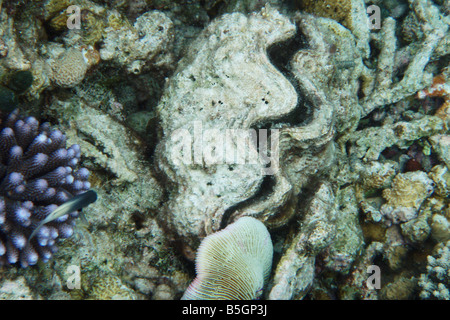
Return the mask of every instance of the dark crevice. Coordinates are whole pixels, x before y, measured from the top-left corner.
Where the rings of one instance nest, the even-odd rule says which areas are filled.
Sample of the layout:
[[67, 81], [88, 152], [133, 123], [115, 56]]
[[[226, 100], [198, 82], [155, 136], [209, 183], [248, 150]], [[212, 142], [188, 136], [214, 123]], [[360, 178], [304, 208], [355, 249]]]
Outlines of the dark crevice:
[[[307, 100], [297, 80], [292, 72], [290, 63], [293, 57], [299, 50], [307, 48], [308, 44], [304, 35], [300, 32], [297, 26], [297, 32], [293, 37], [286, 40], [272, 44], [267, 50], [267, 53], [270, 61], [293, 86], [297, 94], [297, 103], [295, 107], [291, 112], [276, 119], [256, 123], [250, 128], [256, 130], [261, 129], [267, 129], [267, 142], [269, 143], [270, 139], [270, 129], [277, 124], [281, 124], [287, 126], [300, 126], [305, 125], [312, 116], [313, 109], [311, 102]], [[226, 227], [230, 218], [236, 211], [241, 210], [259, 201], [263, 201], [269, 197], [275, 188], [276, 180], [272, 175], [265, 175], [259, 189], [253, 196], [241, 202], [230, 207], [224, 212], [221, 223], [220, 229]], [[259, 147], [259, 135], [257, 135], [257, 140], [253, 142]], [[266, 149], [270, 150], [269, 144]]]
[[220, 229], [224, 228], [228, 225], [228, 221], [232, 214], [237, 211], [242, 209], [258, 201], [265, 199], [270, 196], [274, 189], [276, 182], [274, 176], [266, 175], [263, 180], [259, 189], [254, 195], [249, 198], [230, 207], [224, 212], [221, 222]]
[[145, 227], [146, 216], [145, 214], [139, 211], [134, 211], [131, 216], [131, 219], [135, 225], [136, 230], [140, 230]]
[[295, 107], [291, 112], [276, 119], [273, 119], [264, 123], [260, 123], [257, 127], [262, 127], [269, 128], [276, 124], [282, 123], [288, 126], [297, 126], [305, 124], [312, 115], [311, 103], [306, 98], [297, 80], [292, 72], [290, 63], [293, 57], [299, 50], [308, 48], [308, 44], [305, 37], [297, 26], [297, 31], [295, 36], [284, 41], [275, 43], [270, 46], [267, 51], [270, 62], [276, 67], [291, 84], [297, 93], [297, 103]]
[[357, 131], [358, 131], [373, 127], [379, 127], [382, 125], [384, 118], [376, 115], [381, 114], [381, 113], [385, 112], [386, 107], [381, 107], [383, 108], [378, 108], [374, 110], [370, 113], [364, 117], [360, 119], [358, 126], [356, 130]]

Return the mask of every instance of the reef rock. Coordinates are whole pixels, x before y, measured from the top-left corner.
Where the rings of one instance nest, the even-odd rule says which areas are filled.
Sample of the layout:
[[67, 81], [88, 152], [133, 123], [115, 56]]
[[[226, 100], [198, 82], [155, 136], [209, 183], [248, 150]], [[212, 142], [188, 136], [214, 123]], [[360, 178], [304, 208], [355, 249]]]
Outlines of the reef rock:
[[[309, 177], [324, 169], [333, 158], [333, 145], [329, 144], [334, 132], [332, 122], [333, 107], [326, 103], [325, 95], [317, 89], [309, 75], [306, 79], [301, 56], [296, 55], [296, 25], [268, 5], [259, 12], [247, 16], [239, 13], [225, 14], [211, 23], [190, 47], [186, 56], [181, 60], [175, 75], [168, 82], [163, 96], [157, 108], [162, 125], [163, 137], [156, 151], [156, 161], [158, 168], [167, 178], [171, 194], [161, 221], [182, 240], [186, 256], [193, 259], [193, 249], [198, 246], [199, 239], [216, 231], [242, 216], [253, 216], [262, 221], [270, 228], [282, 225], [295, 213], [296, 196], [307, 182]], [[286, 50], [291, 50], [292, 64], [287, 66], [290, 57], [280, 58]]]
[[[275, 11], [266, 10], [259, 14], [248, 17], [238, 13], [225, 15], [209, 25], [196, 42], [190, 47], [189, 54], [181, 60], [177, 75], [170, 80], [158, 108], [165, 137], [159, 146], [158, 155], [158, 164], [171, 181], [178, 185], [167, 206], [168, 222], [178, 234], [189, 239], [205, 236], [208, 225], [217, 221], [219, 225], [226, 209], [253, 196], [261, 186], [264, 176], [264, 165], [255, 154], [256, 148], [249, 141], [249, 129], [257, 123], [286, 114], [295, 107], [297, 97], [294, 89], [287, 80], [269, 61], [266, 50], [270, 44], [294, 36], [295, 26]], [[234, 154], [229, 165], [225, 162], [223, 148], [229, 153], [234, 151], [239, 142], [237, 138], [243, 138], [252, 159], [242, 159], [243, 165], [234, 165]], [[226, 129], [240, 130], [240, 135], [233, 137], [230, 133], [226, 139]], [[211, 152], [218, 145], [217, 153], [222, 153], [222, 159]], [[216, 156], [216, 164], [211, 160]], [[190, 155], [192, 146], [194, 154]], [[190, 143], [183, 149], [185, 143]]]
[[312, 284], [315, 276], [315, 260], [317, 255], [333, 241], [336, 235], [336, 228], [335, 223], [337, 212], [333, 206], [335, 199], [331, 186], [327, 183], [323, 183], [318, 188], [308, 204], [304, 206], [307, 207], [301, 222], [301, 228], [281, 258], [276, 268], [273, 279], [269, 285], [268, 294], [268, 299], [273, 300], [280, 300], [299, 299], [303, 298], [308, 291]]
[[[148, 12], [137, 18], [134, 26], [124, 23], [117, 25], [111, 23], [105, 30], [105, 37], [102, 48], [100, 50], [100, 55], [102, 60], [112, 60], [121, 66], [125, 66], [127, 71], [138, 75], [142, 70], [145, 64], [150, 61], [154, 64], [168, 65], [172, 63], [172, 60], [166, 49], [170, 48], [173, 37], [172, 33], [173, 25], [171, 20], [163, 13], [155, 10]], [[124, 19], [117, 13], [113, 11], [107, 20], [111, 21]], [[157, 57], [161, 53], [165, 53], [165, 58]], [[168, 58], [168, 62], [163, 60]], [[153, 61], [160, 59], [158, 62]]]

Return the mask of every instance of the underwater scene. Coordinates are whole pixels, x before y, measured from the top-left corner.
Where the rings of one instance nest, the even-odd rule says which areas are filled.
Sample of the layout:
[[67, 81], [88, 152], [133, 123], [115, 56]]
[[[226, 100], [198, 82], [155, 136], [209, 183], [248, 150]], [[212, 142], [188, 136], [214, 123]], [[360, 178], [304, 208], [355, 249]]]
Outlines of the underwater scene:
[[0, 0], [0, 300], [450, 300], [450, 0]]

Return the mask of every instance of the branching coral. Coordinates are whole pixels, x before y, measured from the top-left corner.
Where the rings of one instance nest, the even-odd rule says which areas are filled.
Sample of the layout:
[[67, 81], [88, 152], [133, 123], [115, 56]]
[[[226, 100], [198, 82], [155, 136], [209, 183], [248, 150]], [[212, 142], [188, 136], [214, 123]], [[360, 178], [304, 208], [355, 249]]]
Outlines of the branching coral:
[[[79, 211], [69, 212], [56, 219], [41, 226], [40, 225], [51, 213], [74, 196], [84, 192], [90, 188], [90, 184], [87, 180], [90, 172], [84, 168], [77, 168], [80, 157], [80, 147], [75, 144], [66, 149], [66, 137], [62, 132], [56, 129], [51, 129], [49, 123], [40, 124], [34, 117], [21, 117], [16, 111], [2, 119], [0, 135], [0, 148], [1, 152], [0, 169], [0, 265], [19, 263], [24, 267], [36, 264], [39, 258], [43, 261], [48, 261], [57, 250], [56, 241], [60, 238], [67, 238], [72, 235], [75, 218], [79, 215]], [[30, 239], [31, 233], [39, 227], [35, 237]]]
[[422, 289], [420, 297], [424, 299], [429, 299], [450, 300], [450, 240], [446, 244], [443, 243], [437, 246], [435, 254], [428, 257], [427, 273], [420, 276], [419, 285]]
[[[378, 37], [374, 35], [374, 39], [381, 50], [378, 60], [376, 75], [369, 76], [376, 80], [370, 85], [371, 90], [362, 101], [363, 111], [364, 116], [373, 111], [374, 109], [383, 105], [394, 103], [409, 95], [413, 95], [431, 81], [431, 75], [426, 72], [425, 68], [429, 62], [435, 50], [443, 39], [449, 27], [449, 16], [441, 16], [438, 9], [430, 0], [423, 0], [417, 1], [409, 0], [410, 5], [418, 19], [421, 23], [421, 27], [425, 35], [417, 50], [413, 50], [415, 53], [410, 60], [406, 70], [401, 81], [394, 83], [395, 57], [397, 53], [397, 42], [395, 34], [396, 26], [396, 20], [390, 17], [384, 20], [381, 31]], [[367, 70], [367, 74], [371, 74], [372, 71]]]

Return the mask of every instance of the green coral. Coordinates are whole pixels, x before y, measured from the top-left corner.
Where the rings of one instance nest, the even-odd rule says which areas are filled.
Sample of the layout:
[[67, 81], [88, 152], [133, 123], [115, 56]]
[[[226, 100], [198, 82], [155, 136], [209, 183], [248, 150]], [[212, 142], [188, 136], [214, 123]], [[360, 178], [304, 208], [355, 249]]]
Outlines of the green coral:
[[91, 288], [88, 293], [88, 299], [95, 300], [131, 300], [135, 299], [134, 293], [130, 289], [124, 285], [118, 277], [111, 275], [107, 275], [102, 277], [98, 277], [96, 281]]
[[21, 70], [23, 71], [18, 71], [13, 73], [9, 78], [8, 87], [12, 90], [17, 94], [19, 94], [23, 93], [29, 88], [30, 88], [33, 82], [33, 76], [31, 71], [27, 70]]
[[16, 108], [17, 104], [16, 98], [14, 92], [11, 90], [3, 86], [0, 86], [0, 110], [8, 112], [11, 111]]

